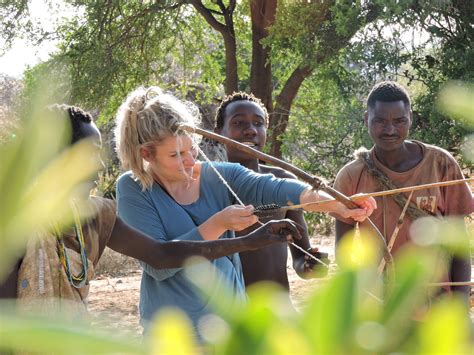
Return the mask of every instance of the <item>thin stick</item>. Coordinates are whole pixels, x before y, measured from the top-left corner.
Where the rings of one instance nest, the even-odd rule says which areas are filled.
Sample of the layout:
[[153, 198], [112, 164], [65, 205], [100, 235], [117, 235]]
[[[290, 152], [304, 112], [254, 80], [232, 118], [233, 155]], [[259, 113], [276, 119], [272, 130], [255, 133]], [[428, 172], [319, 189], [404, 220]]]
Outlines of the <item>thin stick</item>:
[[[403, 224], [405, 215], [409, 205], [414, 192], [412, 190], [398, 219], [394, 230], [390, 239], [387, 247], [388, 247], [389, 252], [391, 252], [394, 244], [399, 232]], [[382, 274], [386, 264], [385, 259], [382, 259], [380, 263], [379, 268], [378, 270], [379, 274]]]
[[425, 284], [429, 287], [434, 287], [453, 286], [474, 286], [474, 281], [465, 281], [463, 282], [447, 282], [431, 283]]
[[[406, 192], [410, 192], [436, 187], [442, 187], [465, 183], [474, 181], [474, 178], [468, 178], [466, 179], [452, 180], [448, 181], [433, 183], [412, 186], [389, 190], [358, 194], [349, 197], [352, 201], [356, 201], [361, 198], [374, 197], [378, 197], [401, 193]], [[286, 210], [303, 209], [308, 206], [315, 205], [323, 205], [330, 202], [332, 202], [336, 199], [330, 199], [326, 200], [318, 201], [308, 203], [291, 205], [287, 206], [283, 206], [277, 209], [284, 211]]]
[[296, 244], [292, 242], [289, 242], [287, 243], [295, 247], [314, 260], [323, 265], [327, 268], [329, 268], [329, 265], [324, 262], [318, 258], [311, 254], [307, 251], [301, 247]]
[[400, 229], [403, 224], [405, 215], [412, 197], [414, 191], [411, 191], [411, 192], [400, 215], [395, 228], [390, 239], [388, 246], [390, 253], [392, 249], [399, 232]]
[[[311, 185], [314, 190], [323, 190], [350, 209], [359, 208], [357, 204], [346, 196], [338, 191], [325, 184], [322, 180], [315, 176], [311, 175], [291, 164], [245, 145], [241, 143], [218, 134], [202, 129], [184, 124], [180, 124], [177, 128], [192, 133], [196, 133], [224, 144], [244, 152], [251, 156], [284, 169], [294, 174]], [[383, 254], [388, 263], [393, 263], [393, 258], [387, 248], [385, 239], [373, 222], [368, 218], [366, 219], [381, 240], [383, 248]]]
[[466, 179], [462, 179], [446, 181], [426, 184], [412, 186], [389, 190], [368, 193], [364, 193], [352, 196], [350, 200], [357, 200], [358, 198], [373, 197], [377, 197], [395, 194], [401, 193], [421, 190], [435, 187], [439, 187], [448, 186], [470, 182], [474, 182], [474, 178], [468, 178]]

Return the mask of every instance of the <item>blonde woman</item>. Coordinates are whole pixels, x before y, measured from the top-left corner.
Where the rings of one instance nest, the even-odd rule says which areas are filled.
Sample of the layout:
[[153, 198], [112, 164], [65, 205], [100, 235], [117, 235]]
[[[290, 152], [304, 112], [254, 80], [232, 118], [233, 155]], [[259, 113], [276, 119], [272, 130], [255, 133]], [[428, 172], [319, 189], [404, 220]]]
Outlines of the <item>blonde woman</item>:
[[[89, 196], [90, 206], [95, 213], [89, 219], [81, 220], [78, 213], [74, 225], [62, 232], [54, 229], [50, 232], [41, 232], [43, 239], [33, 238], [29, 240], [25, 253], [11, 269], [5, 280], [0, 280], [0, 298], [20, 298], [21, 311], [32, 310], [48, 313], [62, 310], [68, 305], [68, 315], [72, 319], [84, 313], [89, 289], [89, 282], [94, 276], [94, 270], [106, 246], [118, 252], [141, 260], [157, 269], [179, 267], [192, 255], [212, 259], [241, 251], [258, 249], [274, 243], [287, 241], [300, 236], [293, 222], [286, 220], [269, 222], [256, 231], [241, 238], [214, 240], [203, 242], [191, 240], [163, 243], [147, 236], [129, 226], [116, 216], [116, 205], [114, 201], [99, 197]], [[55, 105], [50, 107], [49, 114], [59, 115], [72, 125], [70, 146], [88, 138], [97, 149], [97, 160], [101, 143], [101, 135], [90, 114], [77, 107], [64, 105]]]
[[[118, 111], [116, 133], [117, 152], [124, 168], [130, 170], [122, 175], [117, 182], [118, 215], [129, 224], [159, 241], [180, 240], [211, 240], [227, 238], [234, 238], [234, 232], [243, 230], [257, 222], [252, 205], [275, 203], [282, 205], [318, 201], [329, 197], [310, 189], [306, 184], [294, 180], [278, 179], [271, 175], [261, 175], [234, 163], [209, 163], [196, 161], [197, 151], [195, 139], [177, 128], [180, 124], [197, 125], [198, 115], [192, 105], [186, 104], [157, 87], [138, 89], [131, 93]], [[199, 332], [199, 322], [207, 315], [213, 313], [213, 300], [223, 295], [222, 290], [232, 290], [233, 301], [246, 301], [245, 290], [240, 260], [237, 254], [216, 259], [212, 263], [216, 271], [211, 277], [212, 285], [204, 297], [180, 268], [157, 270], [144, 263], [140, 297], [140, 312], [142, 325], [146, 328], [147, 323], [157, 311], [165, 307], [177, 307], [188, 315]], [[372, 198], [359, 202], [361, 209], [350, 210], [338, 202], [324, 205], [324, 211], [337, 213], [347, 218], [363, 220], [372, 213], [376, 203]], [[231, 205], [235, 195], [247, 205]]]

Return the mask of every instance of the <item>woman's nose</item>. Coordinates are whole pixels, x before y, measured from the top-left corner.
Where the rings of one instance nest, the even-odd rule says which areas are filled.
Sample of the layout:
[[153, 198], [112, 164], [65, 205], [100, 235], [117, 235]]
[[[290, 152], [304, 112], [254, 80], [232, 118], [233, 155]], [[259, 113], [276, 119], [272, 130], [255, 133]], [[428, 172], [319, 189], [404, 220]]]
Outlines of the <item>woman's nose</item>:
[[189, 152], [184, 158], [183, 160], [185, 160], [182, 162], [188, 166], [194, 166], [196, 161], [196, 159], [195, 155], [191, 152]]

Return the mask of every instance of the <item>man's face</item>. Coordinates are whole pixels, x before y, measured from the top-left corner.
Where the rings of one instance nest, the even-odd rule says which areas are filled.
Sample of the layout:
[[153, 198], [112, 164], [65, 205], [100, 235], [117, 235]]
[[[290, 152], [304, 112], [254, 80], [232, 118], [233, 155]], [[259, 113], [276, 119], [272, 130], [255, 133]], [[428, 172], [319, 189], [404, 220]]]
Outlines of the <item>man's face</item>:
[[369, 107], [365, 115], [365, 123], [368, 128], [369, 133], [377, 148], [386, 151], [392, 151], [400, 148], [407, 137], [412, 123], [412, 113], [409, 106], [400, 100], [395, 102], [386, 102], [376, 101], [374, 107]]
[[[266, 128], [265, 114], [261, 107], [252, 101], [242, 100], [231, 103], [226, 107], [223, 128], [215, 130], [220, 134], [249, 146], [260, 151], [264, 147], [266, 140]], [[248, 160], [249, 156], [242, 152], [231, 147], [227, 147], [227, 153], [230, 161]]]

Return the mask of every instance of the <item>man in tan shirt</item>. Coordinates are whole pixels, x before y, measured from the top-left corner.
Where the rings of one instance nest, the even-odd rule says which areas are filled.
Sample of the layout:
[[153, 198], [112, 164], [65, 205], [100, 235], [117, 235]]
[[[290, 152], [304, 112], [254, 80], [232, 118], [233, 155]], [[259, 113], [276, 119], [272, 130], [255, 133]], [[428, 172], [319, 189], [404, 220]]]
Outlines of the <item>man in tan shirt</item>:
[[[450, 153], [438, 147], [407, 139], [412, 122], [412, 115], [410, 99], [405, 89], [397, 83], [387, 81], [375, 85], [367, 98], [367, 109], [364, 120], [374, 144], [370, 151], [359, 151], [355, 159], [342, 168], [337, 175], [334, 186], [338, 190], [347, 195], [385, 190], [397, 187], [411, 186], [458, 179], [462, 179], [463, 175], [459, 166]], [[393, 246], [392, 253], [396, 254], [397, 250], [411, 240], [410, 227], [414, 219], [425, 216], [458, 216], [462, 218], [472, 212], [472, 196], [468, 184], [463, 184], [415, 191], [411, 199], [411, 205]], [[371, 217], [375, 224], [384, 235], [388, 244], [396, 225], [408, 193], [404, 197], [393, 195], [376, 198], [378, 207]], [[469, 281], [471, 276], [470, 258], [452, 257], [449, 273], [449, 281]], [[339, 218], [336, 222], [336, 244], [349, 231], [354, 228], [354, 222]], [[470, 287], [464, 286], [452, 289], [469, 295]]]

